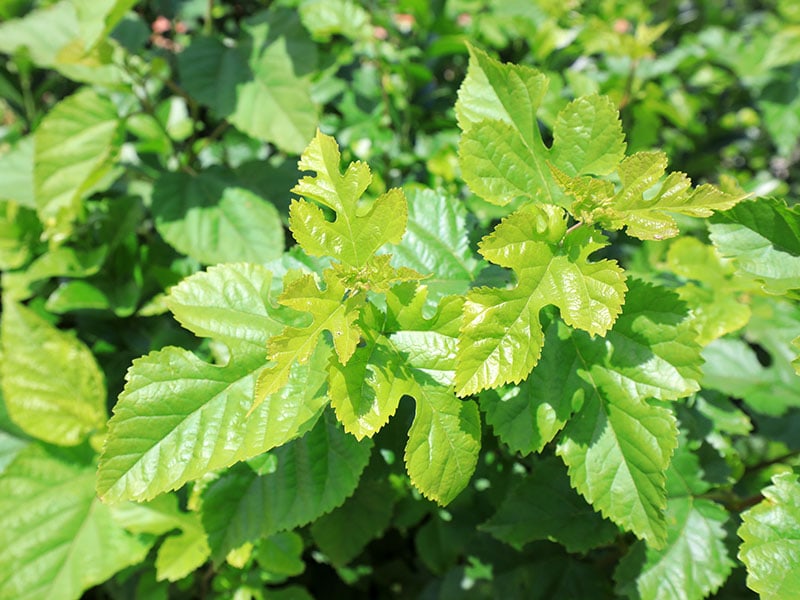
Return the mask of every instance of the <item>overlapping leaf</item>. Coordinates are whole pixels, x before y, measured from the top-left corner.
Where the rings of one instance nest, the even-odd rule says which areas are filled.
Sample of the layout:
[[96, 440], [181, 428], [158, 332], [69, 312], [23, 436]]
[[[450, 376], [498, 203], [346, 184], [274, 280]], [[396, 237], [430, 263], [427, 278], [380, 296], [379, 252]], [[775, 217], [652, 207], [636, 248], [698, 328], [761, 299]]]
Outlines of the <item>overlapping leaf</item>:
[[470, 400], [464, 401], [458, 399], [451, 390], [439, 385], [418, 384], [413, 394], [416, 401], [416, 409], [404, 455], [406, 468], [412, 483], [427, 497], [442, 505], [448, 504], [465, 488], [475, 470], [480, 448], [480, 420], [476, 403]]
[[764, 198], [739, 204], [734, 208], [716, 216], [709, 226], [711, 240], [723, 256], [731, 258], [740, 273], [759, 280], [768, 292], [778, 294], [800, 288], [800, 209], [787, 207], [784, 201]]
[[704, 345], [724, 335], [738, 330], [745, 326], [750, 318], [751, 312], [750, 308], [744, 301], [744, 292], [751, 287], [747, 283], [733, 277], [734, 268], [731, 264], [720, 257], [712, 246], [704, 244], [695, 238], [687, 237], [678, 239], [671, 244], [667, 256], [667, 263], [672, 272], [688, 280], [685, 284], [677, 290], [681, 298], [690, 306], [695, 324], [698, 331], [698, 342]]
[[681, 442], [673, 458], [667, 473], [668, 500], [666, 509], [667, 539], [663, 548], [655, 549], [637, 541], [619, 564], [615, 574], [618, 591], [635, 600], [701, 600], [718, 589], [728, 577], [733, 566], [725, 541], [725, 524], [730, 516], [725, 509], [710, 500], [696, 497], [710, 490], [710, 485], [703, 480], [703, 473], [699, 461], [685, 438], [681, 438]]
[[95, 467], [78, 453], [70, 454], [33, 444], [20, 452], [0, 477], [0, 597], [27, 600], [42, 598], [57, 600], [77, 600], [85, 590], [106, 580], [124, 568], [144, 560], [154, 539], [128, 533], [114, 521], [111, 510], [96, 498], [94, 490]]
[[551, 205], [533, 206], [523, 208], [508, 217], [488, 236], [481, 241], [479, 251], [489, 261], [515, 271], [518, 284], [512, 289], [478, 288], [470, 291], [465, 302], [455, 379], [457, 393], [462, 396], [511, 382], [517, 383], [526, 377], [539, 360], [543, 341], [539, 312], [544, 306], [557, 305], [566, 324], [594, 334], [602, 334], [610, 329], [621, 309], [625, 287], [625, 279], [621, 268], [611, 260], [589, 261], [588, 256], [605, 245], [605, 238], [589, 227], [581, 227], [567, 232], [566, 215], [562, 209]]
[[467, 214], [462, 201], [443, 193], [425, 189], [411, 188], [406, 190], [408, 206], [408, 223], [407, 230], [400, 243], [392, 246], [392, 263], [400, 267], [406, 267], [425, 275], [424, 283], [428, 290], [428, 303], [432, 306], [444, 296], [452, 294], [464, 294], [483, 265], [474, 258], [469, 242], [466, 221]]
[[290, 322], [275, 309], [270, 294], [271, 274], [265, 268], [255, 265], [223, 265], [188, 278], [175, 288], [167, 302], [182, 324], [199, 335], [217, 338], [228, 343], [232, 356], [227, 365], [208, 364], [182, 348], [169, 347], [136, 360], [128, 372], [126, 385], [109, 422], [109, 433], [99, 468], [97, 488], [104, 500], [147, 499], [209, 472], [262, 453], [303, 433], [313, 426], [328, 401], [325, 395], [325, 367], [331, 354], [327, 345], [319, 344], [306, 363], [294, 366], [287, 374], [287, 383], [278, 393], [265, 397], [249, 418], [257, 375], [266, 363], [263, 346], [270, 334], [278, 332]]
[[544, 74], [529, 67], [499, 63], [478, 49], [470, 47], [470, 61], [467, 76], [459, 91], [456, 114], [463, 133], [459, 147], [460, 164], [465, 180], [473, 192], [490, 202], [503, 205], [520, 196], [548, 203], [564, 204], [565, 194], [556, 183], [547, 164], [552, 163], [571, 175], [608, 174], [625, 153], [625, 143], [618, 111], [610, 99], [597, 96], [579, 98], [566, 106], [559, 114], [553, 129], [553, 146], [549, 149], [544, 145], [536, 115], [547, 89], [549, 79]]
[[649, 546], [660, 547], [666, 542], [667, 526], [663, 513], [667, 501], [665, 472], [678, 441], [675, 418], [669, 410], [647, 399], [671, 400], [686, 396], [698, 389], [700, 356], [685, 306], [674, 293], [632, 279], [624, 311], [605, 340], [592, 339], [578, 331], [562, 343], [570, 345], [584, 383], [582, 408], [567, 423], [560, 439], [557, 451], [569, 468], [570, 479], [578, 491], [605, 516], [647, 541]]
[[90, 434], [103, 429], [107, 418], [105, 405], [106, 393], [104, 377], [91, 351], [77, 338], [54, 327], [29, 309], [10, 300], [6, 300], [3, 304], [1, 338], [4, 359], [0, 363], [3, 395], [9, 416], [28, 434], [53, 444], [71, 446], [79, 444]]
[[153, 190], [153, 212], [156, 227], [167, 242], [179, 251], [205, 264], [242, 261], [267, 262], [280, 256], [284, 248], [283, 227], [277, 210], [273, 205], [239, 185], [239, 181], [230, 170], [216, 167], [195, 174], [180, 172], [164, 173], [155, 183]]
[[571, 552], [585, 552], [593, 548], [610, 542], [618, 533], [618, 529], [613, 523], [604, 519], [572, 489], [564, 467], [557, 459], [552, 457], [535, 464], [533, 472], [512, 488], [494, 515], [480, 528], [508, 543], [518, 547], [535, 540], [549, 539], [561, 543]]
[[344, 432], [332, 416], [328, 412], [306, 435], [274, 450], [275, 468], [259, 476], [247, 465], [239, 465], [211, 485], [205, 492], [203, 519], [215, 561], [220, 561], [231, 550], [247, 542], [308, 523], [342, 504], [355, 490], [362, 472], [369, 460], [372, 444], [368, 439], [360, 442]]
[[714, 212], [730, 208], [743, 199], [747, 194], [724, 191], [710, 184], [704, 184], [692, 189], [691, 180], [682, 172], [672, 172], [661, 182], [666, 172], [667, 157], [662, 151], [636, 153], [623, 159], [615, 169], [622, 185], [618, 191], [611, 182], [590, 177], [568, 175], [553, 164], [552, 171], [557, 181], [576, 200], [570, 209], [576, 218], [582, 221], [599, 224], [605, 229], [614, 230], [625, 228], [628, 235], [645, 240], [660, 240], [676, 236], [679, 232], [676, 221], [669, 213], [677, 213], [697, 217], [708, 217]]
[[303, 327], [287, 327], [281, 333], [270, 338], [268, 344], [268, 354], [271, 365], [260, 374], [255, 394], [254, 411], [269, 396], [280, 391], [285, 385], [294, 367], [305, 363], [319, 345], [324, 331], [330, 332], [339, 362], [346, 365], [355, 351], [362, 332], [356, 321], [364, 304], [364, 294], [347, 296], [345, 288], [335, 276], [333, 270], [329, 269], [324, 272], [326, 288], [320, 291], [312, 275], [302, 275], [287, 285], [279, 300], [284, 305], [310, 314], [311, 323]]
[[797, 550], [800, 545], [800, 485], [797, 474], [783, 473], [773, 477], [772, 485], [763, 490], [764, 500], [743, 514], [743, 522], [738, 531], [738, 535], [743, 540], [738, 557], [745, 563], [748, 572], [747, 585], [766, 600], [783, 600], [800, 595], [800, 555]]

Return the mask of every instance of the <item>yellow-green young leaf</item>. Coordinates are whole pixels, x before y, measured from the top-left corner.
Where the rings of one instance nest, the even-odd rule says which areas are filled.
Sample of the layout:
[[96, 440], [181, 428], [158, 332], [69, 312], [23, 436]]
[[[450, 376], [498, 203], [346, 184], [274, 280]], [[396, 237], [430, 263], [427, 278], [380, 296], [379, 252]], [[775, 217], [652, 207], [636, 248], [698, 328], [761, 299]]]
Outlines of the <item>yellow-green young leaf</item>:
[[456, 391], [461, 396], [524, 379], [538, 362], [543, 342], [539, 312], [544, 306], [557, 305], [566, 324], [593, 334], [603, 334], [610, 329], [621, 309], [626, 288], [623, 270], [612, 260], [588, 261], [589, 255], [606, 245], [605, 237], [586, 225], [567, 232], [565, 211], [552, 205], [531, 205], [522, 208], [503, 220], [492, 233], [481, 241], [479, 251], [489, 261], [503, 267], [513, 269], [517, 277], [517, 285], [510, 289], [484, 287], [470, 290], [465, 301], [456, 367]]
[[20, 452], [0, 477], [0, 598], [19, 600], [77, 600], [86, 589], [105, 581], [124, 568], [144, 560], [155, 538], [128, 533], [114, 521], [110, 508], [99, 502], [94, 493], [95, 468], [90, 457], [83, 457], [79, 454], [33, 444]]
[[548, 203], [564, 203], [565, 193], [556, 183], [548, 166], [549, 162], [571, 175], [593, 174], [602, 175], [609, 174], [625, 153], [625, 144], [618, 112], [612, 101], [607, 97], [591, 96], [580, 98], [568, 104], [559, 114], [554, 125], [552, 148], [548, 149], [543, 142], [537, 119], [537, 113], [548, 86], [548, 77], [529, 67], [499, 63], [478, 49], [470, 47], [470, 61], [467, 76], [459, 91], [456, 114], [463, 133], [459, 147], [460, 164], [466, 182], [475, 193], [490, 202], [503, 205], [520, 196]]
[[391, 332], [389, 337], [392, 345], [414, 371], [421, 382], [431, 380], [448, 387], [452, 385], [455, 371], [455, 361], [463, 302], [463, 296], [447, 296], [438, 303], [436, 313], [430, 318], [424, 317], [423, 312], [428, 303], [428, 288], [424, 286], [401, 285], [393, 288], [386, 296], [387, 310], [386, 322], [382, 330]]
[[115, 106], [111, 101], [90, 88], [83, 88], [60, 102], [48, 112], [34, 133], [34, 189], [37, 211], [48, 236], [60, 242], [71, 232], [72, 223], [82, 212], [82, 200], [89, 192], [93, 191], [112, 168], [122, 142], [123, 127]]
[[104, 377], [91, 352], [82, 342], [72, 335], [54, 327], [29, 309], [10, 300], [3, 302], [2, 322], [0, 332], [3, 356], [0, 366], [0, 375], [4, 399], [10, 418], [28, 434], [53, 444], [69, 446], [80, 444], [89, 434], [104, 429], [106, 418], [106, 391]]
[[300, 16], [307, 30], [319, 41], [328, 42], [333, 35], [341, 35], [353, 41], [369, 39], [374, 35], [370, 22], [370, 13], [357, 2], [350, 0], [311, 0], [302, 4], [299, 9]]
[[280, 391], [285, 385], [294, 366], [304, 364], [320, 343], [324, 331], [330, 332], [338, 359], [341, 364], [347, 364], [355, 351], [362, 332], [356, 321], [365, 300], [363, 293], [346, 296], [346, 291], [331, 269], [327, 269], [322, 275], [326, 288], [321, 291], [312, 275], [301, 275], [287, 284], [279, 299], [280, 304], [310, 314], [311, 323], [303, 327], [286, 327], [283, 332], [270, 338], [267, 347], [267, 354], [271, 364], [260, 374], [255, 392], [253, 411], [269, 396]]
[[743, 302], [743, 294], [753, 286], [733, 276], [734, 269], [729, 261], [723, 261], [714, 248], [693, 237], [686, 237], [675, 240], [670, 246], [667, 255], [667, 264], [674, 273], [688, 281], [676, 291], [691, 309], [692, 317], [698, 332], [698, 343], [705, 345], [724, 335], [738, 330], [745, 326], [750, 319], [751, 311], [749, 305]]
[[707, 183], [692, 189], [691, 180], [682, 172], [672, 172], [662, 181], [667, 165], [666, 153], [658, 151], [648, 152], [639, 152], [622, 160], [616, 170], [621, 186], [617, 192], [611, 183], [587, 177], [573, 176], [553, 165], [552, 171], [561, 186], [577, 200], [570, 209], [577, 219], [591, 223], [596, 223], [609, 230], [617, 230], [625, 228], [628, 235], [645, 240], [660, 240], [676, 236], [679, 232], [676, 220], [668, 213], [678, 213], [695, 217], [708, 217], [715, 211], [729, 209], [746, 197], [745, 193], [728, 192]]
[[98, 473], [97, 490], [104, 500], [147, 499], [180, 486], [211, 471], [260, 454], [303, 433], [313, 426], [328, 401], [325, 392], [326, 368], [331, 352], [327, 344], [320, 344], [307, 361], [290, 369], [286, 385], [276, 394], [268, 395], [248, 419], [257, 376], [266, 364], [262, 341], [286, 325], [269, 294], [271, 274], [263, 267], [252, 265], [221, 265], [203, 273], [195, 274], [176, 287], [167, 301], [180, 321], [197, 333], [226, 341], [231, 351], [230, 363], [223, 365], [208, 364], [184, 349], [169, 347], [136, 360], [127, 374], [127, 383], [115, 407]]
[[443, 506], [452, 501], [468, 484], [476, 468], [480, 445], [481, 428], [477, 405], [472, 401], [460, 401], [450, 389], [436, 385], [419, 384], [413, 395], [416, 401], [416, 409], [404, 455], [406, 469], [413, 485], [426, 497]]
[[372, 440], [356, 441], [354, 437], [346, 434], [328, 410], [311, 430], [302, 437], [283, 445], [272, 452], [275, 462], [274, 468], [259, 476], [246, 464], [236, 466], [209, 486], [204, 493], [203, 508], [203, 520], [215, 562], [223, 560], [229, 551], [240, 546], [244, 543], [307, 524], [342, 504], [354, 491], [371, 455]]
[[383, 335], [379, 334], [380, 324], [376, 322], [378, 315], [364, 316], [365, 323], [360, 326], [364, 333], [364, 339], [346, 365], [332, 360], [330, 367], [328, 394], [337, 417], [346, 431], [359, 439], [372, 436], [384, 426], [397, 410], [401, 397], [414, 392], [414, 383], [406, 365], [406, 360]]
[[[315, 176], [304, 176], [292, 191], [305, 198], [291, 202], [289, 219], [290, 228], [300, 246], [311, 256], [328, 256], [356, 269], [364, 267], [377, 250], [386, 244], [399, 242], [405, 231], [408, 212], [403, 192], [398, 189], [390, 190], [365, 206], [358, 201], [371, 182], [372, 177], [368, 166], [361, 162], [352, 162], [343, 175], [340, 171], [341, 156], [335, 139], [319, 132], [303, 153], [298, 164], [300, 169], [315, 172]], [[329, 221], [321, 208], [315, 202], [333, 211], [335, 220]]]
[[738, 555], [748, 569], [747, 585], [765, 600], [785, 600], [800, 597], [800, 485], [797, 474], [783, 473], [773, 477], [771, 485], [763, 490], [764, 500], [744, 513], [738, 535], [743, 541]]

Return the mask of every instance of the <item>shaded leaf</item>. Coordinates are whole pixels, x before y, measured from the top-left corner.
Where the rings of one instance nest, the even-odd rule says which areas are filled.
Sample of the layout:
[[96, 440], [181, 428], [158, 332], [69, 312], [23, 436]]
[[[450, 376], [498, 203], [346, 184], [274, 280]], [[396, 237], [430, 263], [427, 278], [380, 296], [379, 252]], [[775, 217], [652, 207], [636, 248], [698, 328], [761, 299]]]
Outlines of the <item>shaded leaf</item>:
[[214, 561], [220, 562], [229, 551], [249, 541], [307, 524], [342, 504], [355, 490], [361, 474], [369, 459], [372, 445], [369, 440], [359, 442], [342, 430], [334, 418], [328, 415], [318, 421], [315, 427], [304, 436], [273, 450], [277, 465], [272, 472], [259, 476], [246, 465], [239, 465], [210, 485], [204, 493], [203, 523], [208, 533]]
[[340, 507], [316, 520], [311, 526], [311, 533], [320, 550], [337, 566], [344, 566], [357, 557], [370, 541], [381, 536], [390, 524], [395, 500], [395, 493], [388, 479], [382, 477], [369, 479], [365, 476], [352, 496]]
[[547, 539], [561, 543], [570, 552], [585, 552], [591, 549], [612, 542], [619, 530], [613, 523], [604, 519], [572, 489], [565, 468], [554, 457], [535, 463], [533, 471], [512, 487], [495, 514], [480, 528], [518, 548], [531, 541]]

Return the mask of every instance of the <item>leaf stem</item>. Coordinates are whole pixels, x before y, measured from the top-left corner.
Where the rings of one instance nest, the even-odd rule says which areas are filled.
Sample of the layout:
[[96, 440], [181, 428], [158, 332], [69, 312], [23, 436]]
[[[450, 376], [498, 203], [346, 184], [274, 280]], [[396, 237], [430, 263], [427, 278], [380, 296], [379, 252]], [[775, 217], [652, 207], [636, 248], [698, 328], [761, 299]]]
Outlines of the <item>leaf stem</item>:
[[214, 0], [207, 0], [206, 11], [203, 27], [203, 32], [207, 35], [211, 35], [213, 30], [213, 14]]

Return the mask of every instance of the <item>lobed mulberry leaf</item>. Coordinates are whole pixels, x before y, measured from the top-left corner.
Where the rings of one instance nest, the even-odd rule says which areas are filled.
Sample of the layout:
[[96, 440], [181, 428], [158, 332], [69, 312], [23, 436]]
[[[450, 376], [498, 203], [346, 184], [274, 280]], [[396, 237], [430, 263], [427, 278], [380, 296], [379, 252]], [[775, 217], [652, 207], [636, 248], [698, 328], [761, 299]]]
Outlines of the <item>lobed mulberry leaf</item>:
[[348, 295], [344, 286], [331, 269], [327, 269], [322, 275], [326, 286], [324, 290], [320, 290], [313, 276], [304, 274], [287, 284], [278, 300], [282, 305], [308, 313], [312, 323], [301, 327], [287, 326], [280, 334], [270, 338], [267, 344], [268, 356], [271, 364], [261, 372], [256, 387], [252, 412], [270, 395], [281, 390], [288, 380], [293, 365], [305, 363], [317, 347], [324, 331], [330, 332], [340, 364], [346, 364], [354, 353], [362, 333], [356, 322], [365, 301], [364, 293]]
[[589, 255], [606, 245], [605, 237], [589, 227], [581, 227], [567, 232], [565, 210], [551, 205], [529, 205], [517, 211], [502, 221], [492, 234], [481, 240], [479, 251], [489, 262], [514, 270], [518, 284], [510, 289], [482, 287], [470, 291], [465, 301], [456, 367], [455, 385], [458, 395], [463, 396], [511, 382], [518, 383], [528, 375], [539, 360], [543, 342], [539, 312], [544, 306], [555, 305], [560, 309], [563, 320], [569, 325], [592, 334], [603, 334], [610, 329], [621, 309], [626, 288], [623, 270], [612, 260], [589, 262]]
[[459, 158], [465, 181], [475, 193], [491, 203], [504, 205], [519, 196], [547, 203], [565, 204], [565, 195], [554, 179], [548, 167], [550, 162], [571, 175], [594, 174], [609, 174], [623, 156], [626, 147], [618, 110], [608, 97], [587, 96], [569, 103], [559, 114], [554, 125], [552, 148], [544, 145], [536, 115], [547, 90], [549, 79], [542, 73], [529, 67], [499, 63], [477, 48], [469, 47], [470, 59], [467, 75], [459, 91], [456, 114], [463, 133], [459, 147]]
[[710, 184], [704, 184], [692, 189], [691, 180], [682, 172], [672, 172], [659, 184], [666, 171], [667, 158], [665, 153], [658, 151], [637, 153], [622, 159], [616, 170], [622, 187], [616, 191], [610, 182], [583, 176], [572, 176], [559, 169], [557, 165], [551, 164], [552, 173], [564, 190], [576, 199], [570, 210], [577, 219], [590, 223], [595, 223], [609, 230], [619, 230], [625, 227], [628, 235], [644, 240], [660, 240], [676, 236], [679, 232], [676, 221], [669, 213], [677, 213], [697, 217], [709, 217], [714, 212], [730, 208], [746, 197], [746, 194], [725, 191]]
[[[313, 256], [329, 256], [350, 267], [361, 269], [385, 243], [399, 244], [406, 227], [408, 212], [405, 196], [400, 189], [392, 189], [365, 206], [359, 201], [372, 180], [369, 167], [360, 161], [351, 163], [343, 175], [340, 171], [341, 156], [335, 139], [319, 132], [303, 153], [298, 164], [300, 169], [316, 172], [315, 176], [304, 176], [291, 191], [306, 198], [292, 201], [289, 211], [289, 226], [296, 240], [307, 253]], [[334, 221], [327, 220], [324, 210], [319, 205], [334, 212]]]

